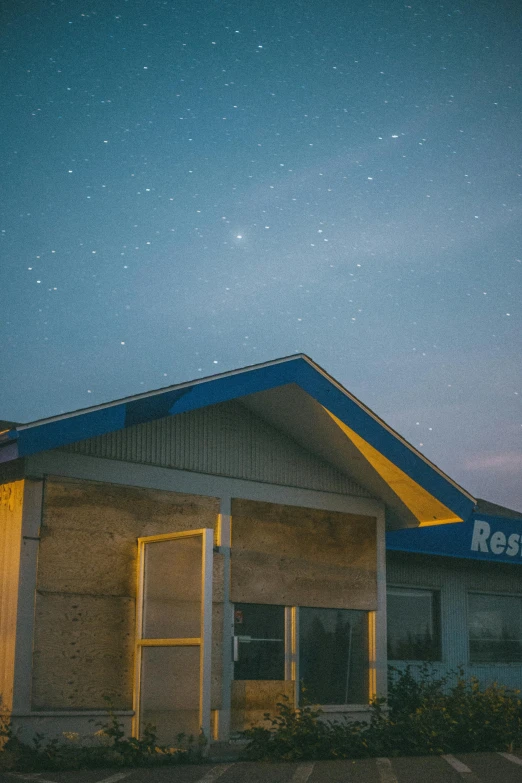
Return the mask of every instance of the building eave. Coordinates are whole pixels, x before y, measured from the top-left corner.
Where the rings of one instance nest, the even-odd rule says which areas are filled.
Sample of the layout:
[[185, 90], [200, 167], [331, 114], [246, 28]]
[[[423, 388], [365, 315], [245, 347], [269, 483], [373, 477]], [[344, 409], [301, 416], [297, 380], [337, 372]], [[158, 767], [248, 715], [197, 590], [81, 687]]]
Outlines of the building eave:
[[[135, 425], [221, 403], [253, 396], [281, 387], [296, 385], [318, 403], [341, 428], [344, 436], [349, 437], [372, 467], [396, 490], [402, 487], [404, 497], [413, 498], [410, 504], [419, 524], [437, 524], [468, 519], [476, 502], [473, 497], [425, 457], [366, 406], [306, 355], [299, 354], [205, 378], [179, 384], [25, 424], [0, 434], [0, 463], [53, 449]], [[424, 497], [422, 515], [416, 511], [421, 493]], [[434, 502], [430, 509], [430, 496]]]

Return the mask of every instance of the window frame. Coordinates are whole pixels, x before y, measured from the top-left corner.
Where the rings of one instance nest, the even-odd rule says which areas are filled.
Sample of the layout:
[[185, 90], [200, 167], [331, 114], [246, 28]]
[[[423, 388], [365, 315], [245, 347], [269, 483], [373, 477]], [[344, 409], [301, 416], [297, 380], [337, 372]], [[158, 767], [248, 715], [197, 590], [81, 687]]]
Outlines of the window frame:
[[274, 681], [280, 681], [290, 679], [287, 675], [289, 654], [287, 649], [288, 631], [288, 611], [292, 608], [281, 604], [250, 604], [247, 602], [235, 602], [233, 606], [234, 617], [233, 632], [232, 679], [237, 682], [262, 680], [264, 678], [247, 678], [237, 676], [236, 665], [240, 658], [236, 661], [236, 643], [238, 653], [239, 653], [241, 641], [241, 634], [236, 633], [237, 629], [235, 619], [235, 614], [237, 607], [246, 606], [262, 606], [277, 607], [282, 610], [283, 629], [282, 634], [283, 649], [282, 672], [283, 676], [280, 678], [267, 678]]
[[[284, 680], [294, 682], [294, 697], [296, 706], [299, 706], [301, 700], [299, 662], [299, 641], [300, 631], [299, 610], [309, 608], [324, 609], [338, 611], [339, 607], [310, 607], [293, 605], [295, 606], [284, 606], [285, 627], [284, 634], [285, 647], [284, 652]], [[326, 712], [350, 712], [368, 708], [371, 701], [376, 695], [376, 673], [377, 669], [376, 652], [376, 610], [356, 609], [349, 607], [349, 611], [360, 611], [366, 615], [367, 633], [368, 675], [368, 697], [366, 702], [360, 703], [336, 704], [320, 704], [321, 708]], [[232, 602], [233, 608], [238, 604], [249, 602]], [[233, 655], [232, 657], [232, 666], [234, 666]], [[340, 611], [348, 609], [344, 607]]]
[[[360, 613], [365, 616], [364, 620], [366, 627], [366, 646], [367, 702], [329, 703], [320, 703], [321, 708], [326, 708], [325, 711], [338, 712], [348, 712], [354, 709], [356, 710], [368, 706], [372, 698], [376, 697], [375, 676], [376, 667], [375, 654], [375, 611], [365, 609], [300, 606], [296, 607], [298, 618], [301, 610], [311, 610], [335, 612], [344, 611]], [[296, 663], [298, 676], [296, 682], [296, 704], [299, 705], [301, 698], [300, 688], [301, 680], [299, 669], [300, 648], [299, 644], [300, 640], [300, 636], [299, 627], [297, 627]]]
[[522, 667], [522, 658], [518, 661], [513, 660], [509, 661], [496, 660], [492, 661], [479, 661], [473, 660], [471, 653], [470, 624], [470, 596], [475, 595], [479, 595], [497, 598], [510, 598], [517, 599], [519, 603], [520, 621], [520, 630], [522, 634], [522, 594], [518, 593], [506, 592], [488, 591], [477, 589], [468, 589], [466, 595], [466, 625], [467, 639], [468, 665], [475, 667], [507, 666], [514, 667], [512, 666]]
[[[388, 662], [405, 662], [415, 664], [423, 664], [428, 663], [439, 664], [444, 662], [443, 627], [443, 620], [444, 612], [442, 588], [439, 586], [395, 583], [386, 585], [387, 627], [387, 658]], [[401, 590], [413, 592], [417, 592], [432, 593], [432, 610], [434, 626], [437, 625], [436, 632], [436, 651], [437, 657], [428, 659], [418, 658], [395, 658], [390, 656], [389, 651], [389, 637], [388, 633], [389, 611], [388, 592], [391, 590]], [[436, 596], [436, 605], [433, 601]]]

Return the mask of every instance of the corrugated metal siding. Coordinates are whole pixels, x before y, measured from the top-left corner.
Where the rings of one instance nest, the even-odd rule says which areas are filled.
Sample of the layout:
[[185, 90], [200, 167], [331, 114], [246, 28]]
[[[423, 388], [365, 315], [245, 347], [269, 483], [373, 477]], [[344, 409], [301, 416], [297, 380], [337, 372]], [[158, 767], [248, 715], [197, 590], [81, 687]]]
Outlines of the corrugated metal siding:
[[167, 417], [75, 443], [64, 449], [69, 452], [105, 458], [160, 466], [284, 485], [369, 497], [369, 493], [340, 471], [307, 451], [285, 435], [253, 414], [238, 402], [228, 402], [175, 416]]
[[450, 558], [433, 557], [394, 552], [389, 552], [387, 556], [387, 581], [388, 585], [431, 588], [441, 590], [442, 662], [433, 665], [435, 671], [441, 675], [462, 665], [466, 677], [476, 676], [484, 686], [493, 682], [515, 688], [522, 688], [522, 664], [469, 664], [467, 625], [467, 597], [469, 592], [478, 592], [522, 595], [522, 565], [508, 565]]
[[20, 558], [23, 491], [23, 480], [0, 485], [0, 700], [0, 712], [3, 710], [10, 711], [12, 703], [18, 593], [18, 585]]

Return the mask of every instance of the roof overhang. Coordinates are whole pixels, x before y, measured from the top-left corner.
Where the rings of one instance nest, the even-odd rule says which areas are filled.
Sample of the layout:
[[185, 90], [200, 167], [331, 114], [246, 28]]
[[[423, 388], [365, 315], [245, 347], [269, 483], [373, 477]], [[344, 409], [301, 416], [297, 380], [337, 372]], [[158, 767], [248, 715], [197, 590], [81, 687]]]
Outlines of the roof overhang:
[[238, 400], [303, 445], [347, 473], [377, 497], [382, 498], [390, 510], [392, 524], [401, 527], [459, 522], [469, 518], [476, 500], [453, 481], [396, 433], [382, 420], [305, 355], [298, 355], [167, 388], [20, 426], [0, 434], [0, 462], [12, 460], [153, 420], [232, 400]]

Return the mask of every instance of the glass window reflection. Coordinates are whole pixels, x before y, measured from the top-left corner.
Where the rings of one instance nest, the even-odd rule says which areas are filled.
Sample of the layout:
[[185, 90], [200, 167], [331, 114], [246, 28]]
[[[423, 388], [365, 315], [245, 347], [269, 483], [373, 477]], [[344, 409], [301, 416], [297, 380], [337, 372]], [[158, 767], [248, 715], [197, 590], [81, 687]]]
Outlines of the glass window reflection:
[[365, 611], [313, 608], [299, 608], [299, 675], [305, 699], [313, 703], [329, 705], [350, 704], [363, 704], [368, 702], [368, 615]]
[[470, 657], [471, 662], [480, 663], [499, 662], [522, 662], [522, 603], [520, 597], [488, 594], [470, 594], [468, 605], [468, 622]]
[[440, 636], [440, 597], [437, 591], [417, 589], [395, 588], [389, 588], [387, 592], [387, 615], [388, 659], [393, 660], [406, 660], [435, 661], [441, 659]]

